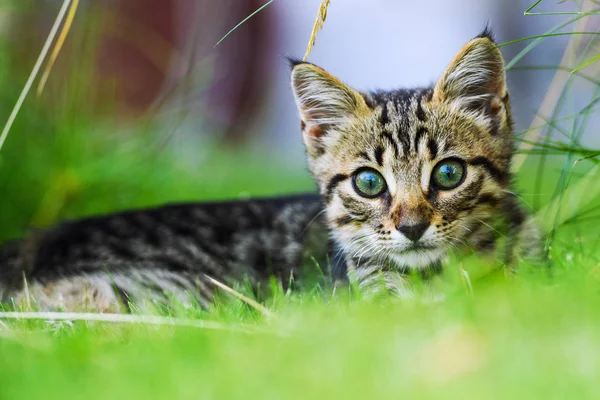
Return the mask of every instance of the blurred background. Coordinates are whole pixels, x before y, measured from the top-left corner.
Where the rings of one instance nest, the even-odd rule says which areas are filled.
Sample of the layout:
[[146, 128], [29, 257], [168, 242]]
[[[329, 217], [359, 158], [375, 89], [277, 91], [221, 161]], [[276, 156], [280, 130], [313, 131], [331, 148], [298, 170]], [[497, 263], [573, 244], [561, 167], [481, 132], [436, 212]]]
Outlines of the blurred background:
[[[64, 219], [128, 208], [153, 206], [167, 202], [246, 197], [315, 190], [306, 169], [297, 116], [289, 85], [289, 71], [285, 56], [302, 58], [321, 0], [277, 0], [238, 28], [215, 48], [217, 41], [234, 26], [267, 0], [81, 0], [72, 28], [41, 96], [29, 95], [0, 154], [0, 241], [24, 235], [28, 229], [42, 228]], [[577, 17], [573, 15], [522, 16], [533, 0], [431, 0], [425, 3], [391, 0], [332, 0], [324, 28], [308, 60], [322, 66], [358, 90], [431, 85], [464, 43], [479, 33], [488, 22], [494, 29], [499, 43], [546, 32]], [[538, 42], [526, 41], [504, 46], [502, 52], [509, 63], [508, 80], [518, 136], [522, 137], [530, 127], [544, 129], [548, 138], [571, 137], [565, 133], [577, 131], [576, 144], [598, 147], [600, 140], [593, 127], [598, 115], [593, 112], [598, 85], [592, 82], [598, 71], [596, 63], [584, 68], [579, 76], [567, 72], [597, 50], [593, 35], [550, 37]], [[63, 1], [56, 0], [0, 1], [0, 121], [5, 122], [28, 76]], [[565, 13], [600, 8], [595, 1], [551, 1], [543, 1], [535, 11]], [[598, 31], [598, 17], [590, 16], [569, 23], [562, 31]], [[531, 43], [537, 45], [515, 64], [509, 62]], [[543, 184], [525, 193], [534, 197], [544, 190]], [[576, 117], [585, 109], [585, 125]]]

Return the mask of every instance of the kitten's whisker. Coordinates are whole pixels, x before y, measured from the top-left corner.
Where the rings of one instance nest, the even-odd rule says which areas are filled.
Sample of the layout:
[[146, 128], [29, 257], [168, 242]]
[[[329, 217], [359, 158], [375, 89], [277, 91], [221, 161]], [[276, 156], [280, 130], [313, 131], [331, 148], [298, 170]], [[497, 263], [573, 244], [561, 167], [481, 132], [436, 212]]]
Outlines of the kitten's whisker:
[[357, 265], [357, 269], [359, 266], [363, 256], [368, 252], [369, 252], [374, 248], [375, 248], [377, 244], [375, 243], [373, 243], [369, 245], [365, 245], [362, 249], [362, 251], [359, 257], [358, 258]]
[[505, 193], [510, 194], [519, 199], [531, 210], [533, 210], [533, 206], [523, 198], [523, 196], [515, 192], [505, 189], [501, 189], [500, 191]]
[[460, 227], [470, 232], [471, 233], [473, 232], [472, 229], [471, 229], [465, 225], [463, 224], [459, 224], [459, 228]]
[[363, 256], [367, 253], [380, 246], [380, 244], [376, 241], [372, 241], [371, 239], [371, 243], [366, 244], [361, 250], [362, 250], [357, 262], [357, 269], [359, 266]]
[[466, 248], [472, 252], [474, 254], [476, 253], [475, 252], [471, 247], [468, 242], [464, 239], [456, 236], [448, 236], [448, 239], [450, 239], [446, 244], [453, 247], [452, 248], [456, 251], [460, 251], [462, 249], [458, 247], [458, 243], [462, 245], [462, 248]]
[[505, 235], [501, 232], [489, 224], [482, 220], [478, 218], [475, 218], [476, 220], [489, 228], [496, 233], [502, 236], [503, 237], [505, 237]]
[[327, 209], [325, 208], [320, 211], [310, 220], [306, 226], [301, 232], [299, 236], [302, 237], [304, 234], [308, 229], [313, 222], [317, 220], [317, 218], [327, 211]]

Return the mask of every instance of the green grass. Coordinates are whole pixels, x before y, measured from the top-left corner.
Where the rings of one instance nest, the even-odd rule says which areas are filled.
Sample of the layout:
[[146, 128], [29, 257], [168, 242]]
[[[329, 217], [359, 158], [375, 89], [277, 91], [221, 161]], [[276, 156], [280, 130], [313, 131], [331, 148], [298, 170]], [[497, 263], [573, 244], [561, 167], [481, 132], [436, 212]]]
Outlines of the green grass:
[[[532, 269], [525, 265], [513, 276], [479, 258], [453, 259], [435, 285], [445, 300], [431, 303], [419, 298], [409, 301], [387, 299], [372, 303], [363, 302], [347, 289], [318, 286], [305, 292], [283, 293], [274, 285], [274, 295], [264, 304], [275, 316], [268, 319], [241, 301], [222, 293], [211, 310], [175, 308], [169, 314], [187, 320], [216, 322], [224, 329], [109, 322], [64, 322], [0, 320], [0, 399], [73, 398], [217, 398], [221, 399], [394, 398], [504, 399], [509, 398], [597, 398], [597, 383], [600, 376], [600, 257], [598, 229], [600, 218], [600, 185], [597, 149], [582, 147], [580, 140], [597, 101], [565, 118], [564, 109], [570, 104], [572, 80], [593, 76], [597, 62], [570, 76], [557, 104], [545, 118], [547, 126], [532, 142], [536, 145], [518, 176], [517, 186], [525, 203], [531, 205], [547, 233], [551, 269]], [[21, 236], [28, 225], [44, 227], [63, 219], [170, 202], [247, 197], [311, 190], [315, 188], [305, 170], [287, 166], [285, 160], [258, 150], [226, 150], [204, 141], [187, 141], [185, 147], [177, 146], [177, 134], [167, 145], [155, 122], [149, 121], [125, 133], [106, 120], [100, 123], [86, 110], [83, 90], [90, 73], [83, 66], [58, 94], [57, 102], [28, 100], [0, 154], [0, 240]], [[11, 46], [0, 42], [0, 66], [7, 74], [0, 76], [0, 109], [9, 111], [24, 79], [25, 69], [10, 65]], [[588, 45], [571, 67], [576, 67], [597, 55]], [[537, 38], [518, 55], [519, 59], [541, 41]], [[596, 88], [600, 83], [591, 79], [586, 82]], [[181, 154], [181, 148], [194, 150]]]
[[[426, 304], [417, 301], [374, 304], [350, 301], [341, 294], [333, 301], [325, 303], [317, 299], [297, 298], [275, 308], [277, 316], [274, 320], [250, 322], [262, 330], [254, 334], [198, 329], [90, 323], [56, 326], [43, 323], [16, 325], [1, 338], [0, 398], [154, 398], [299, 398], [440, 398], [595, 398], [598, 375], [600, 329], [598, 281], [588, 273], [592, 266], [577, 259], [558, 272], [560, 279], [552, 280], [535, 274], [491, 283], [474, 282], [472, 293], [458, 288], [442, 303]], [[253, 313], [240, 307], [241, 320]]]

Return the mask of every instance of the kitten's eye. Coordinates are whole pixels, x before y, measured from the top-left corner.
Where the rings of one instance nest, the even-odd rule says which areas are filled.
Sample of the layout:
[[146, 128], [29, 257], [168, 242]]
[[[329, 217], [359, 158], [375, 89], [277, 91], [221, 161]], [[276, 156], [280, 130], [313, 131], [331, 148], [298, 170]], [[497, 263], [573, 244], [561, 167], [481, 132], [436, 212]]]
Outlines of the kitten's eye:
[[447, 159], [449, 160], [444, 160], [437, 164], [434, 169], [432, 175], [432, 180], [435, 186], [439, 188], [439, 189], [448, 190], [455, 188], [463, 182], [465, 174], [465, 170], [464, 165], [461, 161], [453, 159]]
[[385, 191], [386, 185], [384, 178], [377, 171], [370, 169], [363, 169], [355, 174], [353, 178], [353, 185], [356, 192], [361, 196], [369, 198], [377, 197]]

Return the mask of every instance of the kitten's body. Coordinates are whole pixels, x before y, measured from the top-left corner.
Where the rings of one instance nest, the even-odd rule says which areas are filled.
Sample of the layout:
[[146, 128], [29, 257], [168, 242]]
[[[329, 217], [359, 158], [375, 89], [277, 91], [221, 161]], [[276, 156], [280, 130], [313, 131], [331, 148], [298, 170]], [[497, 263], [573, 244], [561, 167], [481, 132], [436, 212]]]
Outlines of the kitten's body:
[[81, 308], [86, 305], [101, 311], [114, 310], [130, 301], [139, 302], [148, 297], [165, 298], [165, 292], [185, 302], [189, 293], [204, 305], [210, 301], [214, 288], [208, 283], [207, 275], [230, 284], [246, 277], [256, 284], [274, 275], [285, 282], [311, 260], [323, 268], [340, 253], [342, 262], [333, 269], [355, 281], [368, 295], [382, 290], [400, 295], [405, 292], [404, 275], [409, 269], [438, 270], [446, 253], [458, 247], [480, 252], [494, 250], [498, 238], [506, 238], [501, 262], [513, 263], [515, 256], [536, 256], [539, 235], [511, 192], [510, 162], [513, 152], [512, 124], [502, 58], [487, 31], [464, 46], [437, 84], [429, 88], [360, 94], [320, 68], [308, 63], [293, 63], [292, 84], [299, 110], [310, 169], [322, 195], [225, 203], [174, 206], [71, 222], [19, 244], [8, 245], [0, 254], [0, 281], [4, 289], [4, 300], [20, 301], [28, 294], [44, 308]]
[[[253, 283], [264, 282], [272, 275], [287, 283], [293, 273], [297, 279], [305, 265], [327, 265], [328, 232], [321, 213], [323, 208], [318, 195], [299, 195], [279, 198], [213, 203], [169, 205], [159, 208], [122, 213], [67, 222], [46, 233], [35, 233], [23, 241], [8, 244], [0, 249], [0, 279], [4, 302], [22, 303], [28, 294], [44, 309], [90, 309], [104, 311], [125, 309], [130, 302], [140, 307], [148, 298], [166, 302], [172, 297], [185, 304], [196, 301], [205, 306], [211, 301], [215, 287], [207, 276], [231, 285], [246, 278]], [[25, 279], [28, 285], [26, 294], [24, 285]]]

